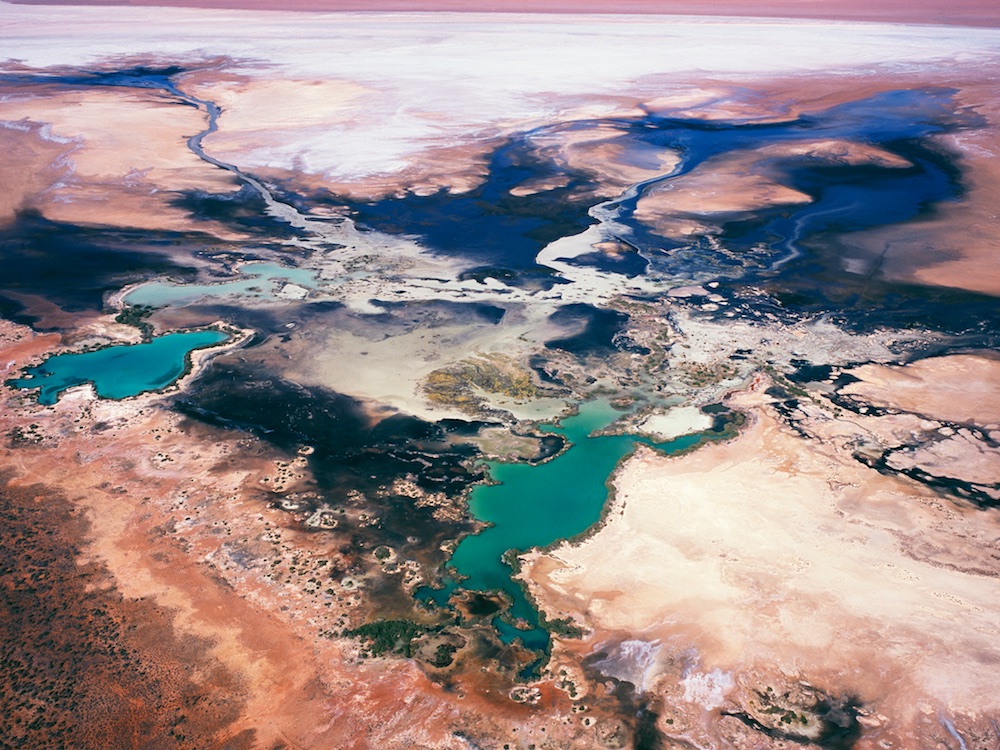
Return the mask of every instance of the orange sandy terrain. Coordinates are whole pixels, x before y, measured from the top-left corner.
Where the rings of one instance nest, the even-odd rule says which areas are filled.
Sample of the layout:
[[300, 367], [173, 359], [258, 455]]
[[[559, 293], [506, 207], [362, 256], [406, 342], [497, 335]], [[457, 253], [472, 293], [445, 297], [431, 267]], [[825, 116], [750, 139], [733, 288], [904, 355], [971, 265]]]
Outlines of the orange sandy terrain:
[[[182, 107], [154, 93], [117, 89], [56, 94], [41, 86], [36, 89], [20, 89], [0, 103], [0, 117], [24, 126], [0, 129], [0, 141], [12, 156], [0, 168], [5, 187], [0, 202], [0, 222], [11, 221], [16, 211], [35, 210], [50, 220], [86, 226], [96, 224], [157, 230], [190, 231], [191, 214], [171, 204], [182, 191], [195, 189], [223, 193], [239, 189], [232, 175], [203, 162], [187, 148], [186, 138], [204, 129], [204, 116], [192, 107]], [[198, 228], [226, 240], [244, 237], [219, 223], [203, 222]]]
[[[3, 602], [15, 619], [0, 624], [9, 679], [0, 689], [0, 712], [6, 719], [5, 737], [32, 747], [141, 748], [156, 746], [203, 748], [466, 748], [462, 735], [487, 738], [498, 747], [506, 740], [534, 736], [544, 748], [547, 733], [586, 747], [596, 728], [612, 734], [617, 720], [593, 712], [585, 725], [575, 718], [565, 695], [549, 686], [542, 691], [544, 709], [510, 700], [503, 682], [471, 671], [436, 685], [411, 661], [396, 658], [362, 659], [357, 640], [335, 635], [371, 617], [363, 589], [327, 572], [345, 564], [344, 542], [333, 533], [318, 533], [269, 502], [297, 482], [267, 447], [245, 435], [200, 428], [163, 409], [157, 395], [114, 402], [96, 400], [84, 389], [63, 396], [55, 407], [39, 409], [21, 392], [3, 389], [0, 417], [4, 547], [18, 552], [4, 563]], [[49, 352], [58, 340], [6, 322], [0, 324], [0, 359], [11, 373]]]

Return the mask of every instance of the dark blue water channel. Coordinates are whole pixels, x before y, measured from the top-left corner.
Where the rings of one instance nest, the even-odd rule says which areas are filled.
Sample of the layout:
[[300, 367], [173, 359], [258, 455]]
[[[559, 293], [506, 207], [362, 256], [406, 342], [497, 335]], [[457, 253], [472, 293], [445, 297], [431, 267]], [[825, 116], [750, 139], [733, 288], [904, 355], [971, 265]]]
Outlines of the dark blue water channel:
[[[738, 278], [768, 271], [803, 254], [810, 238], [826, 233], [842, 233], [907, 221], [932, 211], [937, 203], [961, 196], [960, 173], [952, 159], [931, 144], [928, 137], [981, 123], [980, 117], [957, 107], [950, 88], [920, 88], [886, 91], [829, 108], [767, 123], [662, 117], [608, 118], [550, 124], [512, 136], [492, 152], [484, 185], [463, 194], [404, 195], [373, 202], [352, 201], [341, 195], [314, 198], [350, 207], [360, 225], [391, 233], [420, 236], [431, 249], [478, 263], [465, 274], [473, 278], [494, 276], [514, 285], [546, 288], [564, 281], [553, 270], [535, 263], [538, 252], [553, 240], [579, 233], [594, 223], [594, 178], [559, 164], [549, 145], [560, 131], [590, 130], [613, 125], [625, 153], [648, 153], [650, 147], [676, 151], [682, 159], [676, 168], [599, 210], [616, 215], [614, 223], [604, 228], [633, 251], [612, 259], [598, 252], [573, 261], [628, 275], [642, 274], [650, 263], [661, 273], [685, 276], [709, 274]], [[840, 139], [877, 146], [912, 162], [912, 168], [881, 168], [873, 165], [837, 166], [809, 156], [777, 158], [768, 165], [782, 183], [811, 195], [809, 205], [763, 209], [724, 222], [720, 236], [678, 243], [656, 235], [632, 218], [636, 203], [645, 191], [689, 172], [717, 155], [763, 148], [773, 144], [821, 140]], [[211, 216], [221, 211], [228, 219], [240, 202], [257, 204], [267, 190], [253, 177], [203, 152], [201, 141], [217, 128], [218, 106], [183, 92], [175, 82], [185, 67], [166, 65], [103, 70], [24, 71], [0, 75], [5, 84], [159, 89], [177, 99], [177, 103], [205, 110], [207, 127], [187, 140], [192, 151], [209, 163], [235, 174], [247, 184], [244, 196], [226, 196], [224, 207], [205, 196], [185, 196], [185, 208]], [[569, 179], [565, 187], [525, 196], [510, 195], [510, 190], [530, 180], [560, 175]], [[288, 227], [267, 217], [267, 231]], [[723, 240], [729, 252], [718, 253], [715, 241]]]
[[[488, 462], [492, 484], [477, 486], [470, 495], [470, 511], [475, 518], [491, 525], [480, 533], [462, 538], [449, 563], [453, 575], [444, 588], [436, 590], [424, 589], [418, 595], [443, 607], [457, 589], [478, 592], [499, 592], [512, 603], [506, 615], [494, 618], [493, 622], [502, 640], [508, 644], [519, 638], [527, 648], [539, 651], [546, 650], [550, 635], [540, 624], [538, 613], [526, 598], [521, 586], [511, 579], [512, 569], [504, 559], [509, 550], [524, 551], [534, 547], [543, 547], [581, 534], [599, 520], [608, 497], [607, 481], [618, 462], [640, 442], [667, 452], [676, 452], [690, 447], [704, 437], [700, 434], [684, 436], [661, 445], [633, 435], [610, 435], [592, 436], [593, 431], [603, 428], [620, 415], [605, 401], [582, 403], [577, 414], [564, 419], [560, 426], [543, 426], [542, 431], [564, 436], [572, 445], [557, 457], [540, 465]], [[515, 620], [521, 620], [526, 629], [515, 627]]]
[[[737, 222], [734, 233], [722, 236], [736, 251], [764, 243], [771, 249], [764, 258], [750, 254], [762, 268], [798, 254], [797, 243], [803, 238], [835, 228], [843, 232], [905, 221], [927, 211], [934, 203], [959, 197], [961, 191], [957, 167], [925, 143], [928, 136], [975, 124], [969, 114], [956, 115], [951, 89], [910, 89], [885, 92], [813, 113], [764, 124], [656, 117], [585, 121], [547, 126], [515, 136], [492, 154], [487, 182], [473, 191], [456, 195], [444, 191], [428, 196], [408, 195], [365, 203], [347, 201], [361, 225], [392, 233], [419, 235], [431, 249], [481, 262], [479, 273], [525, 284], [556, 283], [553, 272], [534, 263], [539, 251], [555, 239], [581, 232], [595, 222], [588, 213], [594, 202], [586, 174], [574, 174], [566, 187], [526, 196], [512, 196], [509, 191], [527, 180], [552, 175], [560, 168], [533, 141], [554, 131], [587, 129], [610, 123], [624, 131], [620, 139], [627, 149], [629, 143], [679, 151], [683, 159], [674, 171], [649, 182], [635, 195], [607, 205], [618, 214], [619, 238], [669, 271], [672, 250], [682, 246], [651, 233], [631, 218], [641, 192], [693, 170], [714, 156], [787, 142], [841, 139], [875, 145], [909, 160], [914, 167], [839, 166], [807, 157], [776, 159], [771, 165], [781, 181], [808, 194], [815, 200], [807, 206], [760, 210], [751, 224]], [[677, 271], [720, 270], [740, 262], [707, 250], [702, 254], [687, 252], [676, 257]], [[627, 273], [635, 273], [642, 264], [633, 258], [622, 263]], [[595, 254], [593, 263], [604, 262]]]

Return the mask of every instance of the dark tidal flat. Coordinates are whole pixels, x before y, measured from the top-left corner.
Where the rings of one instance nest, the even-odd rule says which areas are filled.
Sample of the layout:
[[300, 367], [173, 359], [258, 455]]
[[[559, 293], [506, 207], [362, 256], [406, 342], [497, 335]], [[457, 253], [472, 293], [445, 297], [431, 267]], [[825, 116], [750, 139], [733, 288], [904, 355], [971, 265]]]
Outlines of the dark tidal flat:
[[[585, 121], [522, 133], [497, 149], [491, 158], [486, 183], [464, 194], [406, 195], [369, 203], [337, 198], [350, 207], [359, 224], [382, 231], [419, 236], [435, 250], [507, 270], [516, 284], [519, 273], [544, 271], [533, 262], [539, 251], [556, 239], [581, 232], [590, 225], [593, 201], [585, 192], [595, 178], [582, 172], [570, 172], [567, 186], [519, 198], [508, 191], [529, 179], [551, 177], [558, 168], [533, 144], [532, 139], [566, 130], [583, 130], [611, 124], [622, 131], [621, 141], [679, 151], [682, 161], [670, 172], [642, 183], [624, 197], [600, 205], [598, 215], [613, 214], [623, 232], [617, 238], [643, 256], [638, 260], [611, 261], [599, 255], [592, 257], [595, 267], [634, 276], [648, 263], [653, 271], [687, 275], [705, 272], [754, 279], [769, 274], [775, 265], [803, 255], [802, 244], [812, 236], [834, 231], [842, 233], [909, 220], [932, 211], [935, 204], [960, 198], [962, 190], [958, 169], [947, 156], [928, 146], [927, 137], [975, 126], [980, 120], [971, 112], [957, 113], [950, 89], [909, 89], [886, 92], [791, 119], [767, 124], [656, 117]], [[631, 217], [642, 194], [698, 169], [712, 158], [784, 143], [804, 143], [824, 139], [840, 139], [876, 145], [913, 163], [905, 169], [858, 165], [830, 165], [805, 157], [788, 157], [768, 166], [786, 175], [788, 185], [809, 195], [813, 201], [802, 207], [764, 209], [751, 215], [724, 219], [722, 237], [735, 252], [723, 255], [706, 245], [693, 249], [655, 235]], [[762, 244], [769, 249], [763, 256], [753, 249]], [[583, 266], [587, 256], [573, 260]]]
[[0, 279], [0, 309], [6, 317], [16, 319], [23, 315], [22, 306], [3, 293], [38, 295], [69, 312], [96, 312], [102, 309], [104, 297], [132, 281], [163, 274], [178, 279], [193, 280], [194, 269], [191, 265], [177, 262], [175, 253], [188, 257], [205, 243], [203, 238], [193, 238], [179, 233], [100, 229], [54, 222], [31, 212], [25, 212], [8, 225], [0, 227], [0, 260], [4, 265], [4, 272]]

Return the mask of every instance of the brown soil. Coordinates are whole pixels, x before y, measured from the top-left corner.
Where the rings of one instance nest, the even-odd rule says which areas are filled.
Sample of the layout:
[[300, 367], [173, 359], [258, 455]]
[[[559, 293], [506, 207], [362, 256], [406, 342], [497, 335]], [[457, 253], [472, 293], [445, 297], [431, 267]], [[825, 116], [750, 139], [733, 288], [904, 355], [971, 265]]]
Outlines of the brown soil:
[[[9, 717], [14, 747], [124, 747], [398, 749], [467, 747], [465, 736], [492, 748], [527, 737], [539, 747], [592, 747], [594, 728], [575, 719], [567, 694], [543, 684], [538, 700], [518, 703], [510, 699], [511, 676], [481, 668], [498, 654], [473, 643], [463, 650], [461, 662], [433, 683], [415, 661], [398, 657], [362, 658], [360, 643], [340, 633], [373, 619], [380, 563], [338, 531], [316, 531], [275, 502], [298, 488], [294, 480], [276, 493], [273, 479], [287, 462], [263, 444], [242, 434], [199, 426], [165, 410], [156, 395], [115, 402], [96, 400], [84, 390], [64, 394], [55, 407], [41, 408], [25, 392], [0, 389], [1, 543], [20, 554], [3, 561], [0, 619], [7, 688], [0, 693], [0, 715]], [[14, 373], [58, 341], [3, 322], [0, 357]], [[595, 721], [618, 712], [618, 703], [611, 699], [590, 712]]]
[[235, 674], [209, 655], [211, 641], [174, 631], [174, 612], [149, 600], [122, 597], [106, 567], [97, 561], [85, 562], [79, 557], [89, 535], [88, 522], [61, 493], [40, 484], [12, 485], [13, 472], [6, 469], [0, 479], [0, 545], [6, 551], [0, 567], [0, 645], [3, 679], [0, 683], [0, 713], [5, 717], [2, 747], [95, 748], [175, 747], [180, 748], [244, 748], [253, 746], [254, 731], [237, 729], [234, 722], [245, 709], [246, 692]]

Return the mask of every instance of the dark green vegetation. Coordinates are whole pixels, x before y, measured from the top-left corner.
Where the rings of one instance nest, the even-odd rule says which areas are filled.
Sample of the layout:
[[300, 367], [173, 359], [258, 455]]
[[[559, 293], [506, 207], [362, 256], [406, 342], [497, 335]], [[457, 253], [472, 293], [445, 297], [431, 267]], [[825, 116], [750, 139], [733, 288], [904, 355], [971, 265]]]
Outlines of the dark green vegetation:
[[572, 618], [562, 618], [548, 619], [543, 612], [539, 612], [539, 625], [553, 634], [565, 638], [580, 638], [584, 635], [584, 631], [573, 622]]
[[434, 667], [443, 668], [449, 666], [453, 661], [454, 654], [459, 647], [449, 643], [442, 643], [437, 645], [434, 657], [431, 663]]
[[476, 414], [483, 406], [483, 399], [476, 395], [474, 387], [484, 391], [517, 399], [530, 399], [539, 395], [530, 373], [522, 368], [512, 358], [500, 353], [490, 353], [461, 361], [456, 364], [431, 372], [424, 383], [424, 391], [430, 401], [455, 406], [466, 412]]
[[152, 338], [153, 327], [145, 320], [153, 314], [155, 308], [145, 305], [133, 305], [124, 307], [115, 318], [116, 322], [122, 324], [138, 328], [142, 334], [144, 341], [148, 341]]
[[31, 445], [36, 445], [42, 442], [44, 438], [38, 430], [40, 425], [32, 424], [26, 428], [19, 426], [13, 427], [7, 434], [10, 447], [17, 447]]
[[367, 653], [373, 656], [378, 656], [390, 653], [394, 653], [407, 657], [411, 657], [413, 652], [412, 642], [417, 637], [427, 631], [425, 627], [407, 620], [387, 620], [368, 623], [345, 633], [363, 640]]
[[770, 687], [763, 691], [756, 691], [756, 699], [747, 711], [723, 711], [723, 715], [738, 719], [748, 726], [773, 738], [817, 745], [828, 750], [851, 750], [861, 735], [861, 725], [858, 719], [860, 704], [855, 698], [830, 696], [815, 688], [800, 684], [794, 694], [790, 691], [778, 692]]

